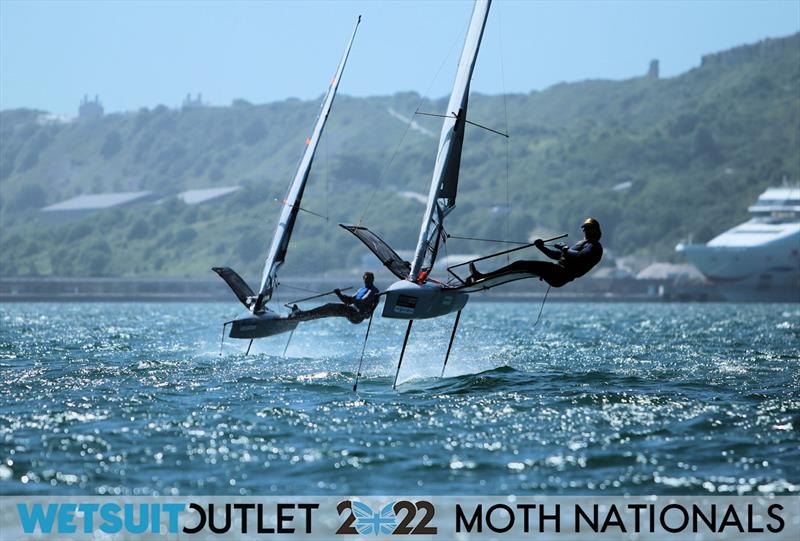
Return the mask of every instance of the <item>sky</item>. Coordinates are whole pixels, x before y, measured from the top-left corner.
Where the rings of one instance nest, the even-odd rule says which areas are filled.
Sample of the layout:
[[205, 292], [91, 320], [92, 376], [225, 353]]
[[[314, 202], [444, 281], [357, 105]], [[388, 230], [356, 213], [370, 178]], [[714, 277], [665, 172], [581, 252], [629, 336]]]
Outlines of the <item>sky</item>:
[[[438, 1], [263, 1], [38, 1], [0, 0], [0, 109], [28, 107], [74, 117], [83, 94], [98, 95], [107, 112], [132, 111], [161, 104], [177, 108], [188, 93], [199, 94], [209, 105], [224, 106], [239, 98], [258, 104], [291, 98], [316, 99], [324, 93], [359, 13], [363, 18], [339, 92], [354, 96], [384, 95], [410, 90], [435, 98], [448, 95], [473, 4], [462, 0]], [[491, 94], [541, 90], [558, 83], [594, 79], [624, 79], [644, 74], [651, 59], [659, 59], [662, 77], [672, 77], [699, 65], [702, 55], [767, 38], [786, 36], [800, 31], [800, 0], [720, 1], [582, 1], [496, 0], [492, 5], [471, 90]]]

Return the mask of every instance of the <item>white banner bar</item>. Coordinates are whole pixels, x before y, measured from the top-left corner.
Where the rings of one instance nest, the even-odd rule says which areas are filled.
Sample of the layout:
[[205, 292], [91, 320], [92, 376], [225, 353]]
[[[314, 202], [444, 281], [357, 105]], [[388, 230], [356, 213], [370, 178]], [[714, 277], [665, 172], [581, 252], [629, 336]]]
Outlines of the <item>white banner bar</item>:
[[747, 496], [523, 496], [351, 496], [197, 497], [47, 496], [1, 496], [0, 501], [0, 539], [4, 540], [211, 540], [292, 539], [315, 540], [397, 540], [406, 537], [415, 540], [501, 540], [505, 539], [592, 540], [788, 540], [800, 540], [800, 496], [751, 497]]

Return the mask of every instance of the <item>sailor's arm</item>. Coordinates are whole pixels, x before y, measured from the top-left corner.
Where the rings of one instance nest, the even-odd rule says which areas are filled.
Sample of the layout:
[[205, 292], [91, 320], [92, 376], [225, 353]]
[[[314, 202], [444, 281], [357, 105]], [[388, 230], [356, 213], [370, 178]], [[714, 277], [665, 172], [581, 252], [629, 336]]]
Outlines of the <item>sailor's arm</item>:
[[593, 249], [592, 245], [590, 243], [586, 243], [579, 249], [570, 248], [567, 246], [562, 247], [561, 251], [561, 255], [563, 259], [568, 261], [573, 260], [581, 259], [589, 256]]
[[355, 298], [350, 296], [343, 294], [338, 288], [334, 290], [334, 292], [341, 302], [345, 304], [353, 304]]
[[561, 257], [561, 251], [550, 248], [544, 245], [543, 239], [538, 239], [534, 242], [534, 246], [537, 248], [548, 257], [555, 260], [559, 260]]

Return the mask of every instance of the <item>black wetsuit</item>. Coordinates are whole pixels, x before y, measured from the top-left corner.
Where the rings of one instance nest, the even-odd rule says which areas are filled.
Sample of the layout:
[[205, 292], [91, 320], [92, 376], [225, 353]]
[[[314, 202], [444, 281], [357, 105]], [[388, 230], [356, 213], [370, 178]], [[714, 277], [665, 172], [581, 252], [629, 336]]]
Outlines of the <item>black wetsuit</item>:
[[351, 323], [358, 324], [369, 318], [379, 303], [379, 291], [374, 285], [362, 287], [354, 296], [350, 296], [337, 292], [337, 295], [343, 303], [330, 303], [305, 311], [297, 311], [288, 316], [292, 319], [297, 319], [305, 321], [329, 317], [346, 317]]
[[481, 280], [504, 274], [514, 272], [523, 272], [536, 275], [553, 287], [560, 287], [573, 280], [584, 275], [601, 260], [603, 251], [602, 246], [599, 242], [594, 242], [587, 240], [582, 240], [566, 250], [556, 250], [542, 245], [539, 249], [549, 257], [558, 260], [558, 264], [544, 261], [526, 260], [517, 261], [506, 266], [486, 274], [482, 274], [476, 278]]

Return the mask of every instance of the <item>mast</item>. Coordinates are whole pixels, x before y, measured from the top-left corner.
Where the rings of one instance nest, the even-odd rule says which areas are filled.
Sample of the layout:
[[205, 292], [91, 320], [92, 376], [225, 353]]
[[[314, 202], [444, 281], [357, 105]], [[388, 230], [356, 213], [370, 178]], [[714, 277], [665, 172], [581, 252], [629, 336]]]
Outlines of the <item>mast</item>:
[[343, 71], [361, 19], [359, 16], [344, 52], [335, 75], [331, 82], [321, 106], [320, 112], [293, 181], [289, 188], [268, 254], [265, 261], [257, 302], [253, 304], [253, 312], [258, 311], [271, 297], [276, 284], [277, 273], [285, 258], [292, 233], [295, 224], [315, 153], [336, 94]]
[[429, 272], [433, 268], [443, 232], [443, 220], [455, 207], [470, 83], [490, 6], [492, 0], [476, 0], [468, 32], [465, 41], [442, 129], [426, 210], [422, 223], [418, 242], [408, 279], [412, 281], [418, 281], [424, 271]]

